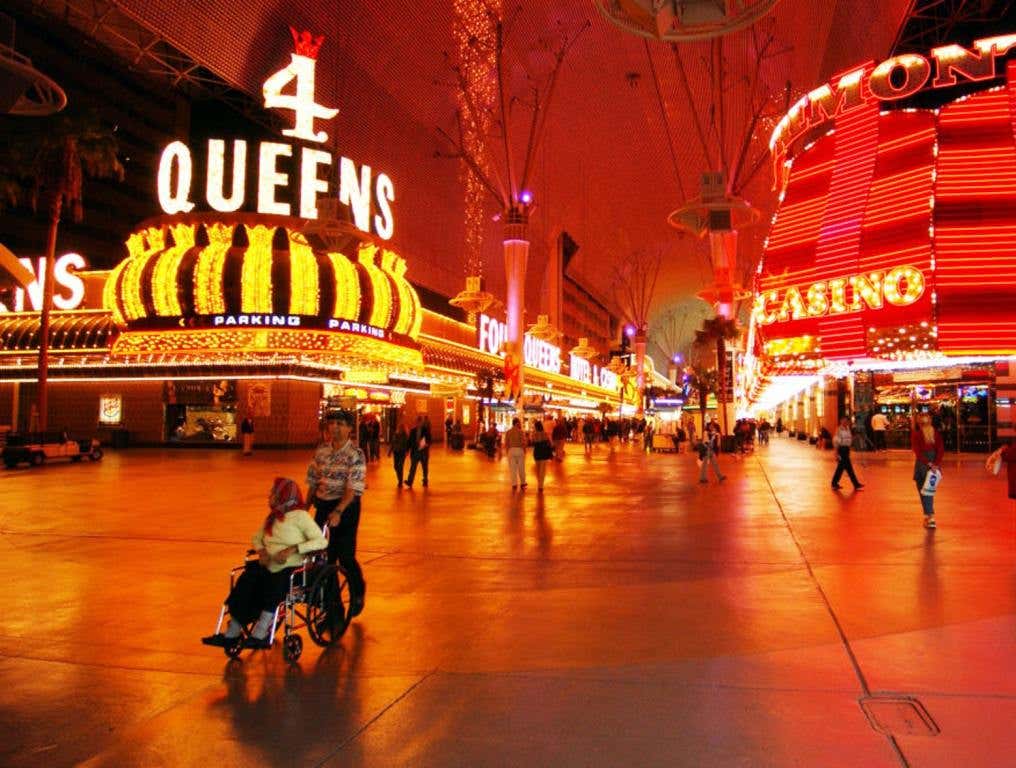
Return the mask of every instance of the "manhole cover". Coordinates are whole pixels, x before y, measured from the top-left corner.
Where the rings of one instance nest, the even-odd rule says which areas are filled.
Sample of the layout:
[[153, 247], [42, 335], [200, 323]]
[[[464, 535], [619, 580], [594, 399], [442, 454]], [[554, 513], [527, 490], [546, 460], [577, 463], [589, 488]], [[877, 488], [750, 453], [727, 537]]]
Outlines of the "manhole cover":
[[864, 697], [858, 701], [871, 727], [878, 732], [888, 736], [933, 736], [940, 733], [940, 729], [922, 703], [914, 697], [897, 695], [876, 695]]

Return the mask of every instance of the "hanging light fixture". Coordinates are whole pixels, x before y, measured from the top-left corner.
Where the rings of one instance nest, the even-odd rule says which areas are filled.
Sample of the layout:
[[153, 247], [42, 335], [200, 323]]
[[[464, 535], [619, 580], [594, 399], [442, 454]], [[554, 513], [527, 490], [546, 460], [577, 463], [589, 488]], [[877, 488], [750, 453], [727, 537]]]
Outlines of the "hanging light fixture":
[[490, 293], [482, 290], [481, 276], [468, 276], [466, 280], [466, 288], [450, 300], [449, 304], [465, 311], [469, 316], [469, 323], [474, 322], [476, 315], [488, 309], [494, 303], [494, 296]]
[[669, 42], [686, 42], [709, 39], [722, 36], [751, 25], [772, 10], [779, 0], [740, 0], [736, 3], [719, 0], [596, 0], [596, 5], [603, 16], [616, 26], [629, 33], [651, 39]]
[[594, 358], [598, 355], [598, 351], [590, 345], [587, 337], [580, 337], [578, 345], [570, 350], [571, 355], [588, 361]]
[[528, 328], [527, 333], [531, 336], [547, 342], [553, 342], [562, 335], [553, 324], [550, 323], [548, 315], [542, 314], [538, 315], [537, 322]]

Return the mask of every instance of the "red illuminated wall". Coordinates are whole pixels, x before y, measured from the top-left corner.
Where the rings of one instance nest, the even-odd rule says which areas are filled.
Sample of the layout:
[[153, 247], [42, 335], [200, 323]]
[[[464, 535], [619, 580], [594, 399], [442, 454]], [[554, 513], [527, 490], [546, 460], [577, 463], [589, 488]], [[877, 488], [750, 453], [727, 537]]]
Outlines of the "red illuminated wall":
[[918, 327], [923, 322], [939, 336], [922, 339], [950, 354], [1004, 354], [1016, 349], [1016, 62], [1009, 62], [1007, 87], [983, 92], [934, 111], [896, 111], [880, 115], [874, 102], [837, 117], [835, 129], [796, 158], [770, 236], [757, 286], [761, 293], [795, 286], [804, 294], [811, 283], [909, 265], [923, 271], [927, 285], [921, 298], [910, 306], [875, 309], [772, 323], [759, 328], [760, 341], [809, 335], [817, 337], [823, 359], [847, 359], [872, 356], [872, 338], [897, 327]]
[[951, 353], [1016, 352], [1016, 134], [1016, 61], [1008, 62], [1006, 88], [977, 95], [942, 108], [939, 118], [939, 149], [935, 210], [935, 245], [940, 349]]

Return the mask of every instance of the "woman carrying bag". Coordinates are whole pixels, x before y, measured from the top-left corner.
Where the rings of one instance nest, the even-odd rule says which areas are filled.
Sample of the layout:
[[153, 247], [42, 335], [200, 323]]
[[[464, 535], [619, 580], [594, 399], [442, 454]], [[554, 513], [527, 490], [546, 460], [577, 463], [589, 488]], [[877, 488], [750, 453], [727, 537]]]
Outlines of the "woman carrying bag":
[[941, 472], [941, 463], [944, 453], [944, 442], [941, 432], [933, 427], [930, 415], [926, 413], [920, 415], [911, 436], [911, 446], [915, 456], [915, 464], [913, 477], [920, 497], [924, 516], [924, 527], [930, 529], [936, 528], [934, 505], [934, 495]]
[[554, 455], [554, 451], [553, 446], [541, 422], [537, 420], [534, 425], [534, 432], [532, 440], [534, 460], [538, 486], [538, 494], [543, 492], [546, 473], [547, 463]]

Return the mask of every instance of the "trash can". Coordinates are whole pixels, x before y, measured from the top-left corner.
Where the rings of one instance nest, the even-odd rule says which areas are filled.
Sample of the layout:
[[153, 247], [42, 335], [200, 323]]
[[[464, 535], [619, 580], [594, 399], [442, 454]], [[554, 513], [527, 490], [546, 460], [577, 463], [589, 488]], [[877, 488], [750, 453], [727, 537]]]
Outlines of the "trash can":
[[111, 446], [115, 449], [126, 449], [129, 444], [129, 431], [125, 429], [116, 429], [111, 431]]

